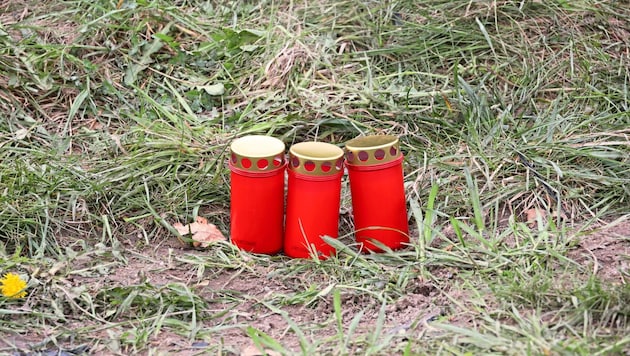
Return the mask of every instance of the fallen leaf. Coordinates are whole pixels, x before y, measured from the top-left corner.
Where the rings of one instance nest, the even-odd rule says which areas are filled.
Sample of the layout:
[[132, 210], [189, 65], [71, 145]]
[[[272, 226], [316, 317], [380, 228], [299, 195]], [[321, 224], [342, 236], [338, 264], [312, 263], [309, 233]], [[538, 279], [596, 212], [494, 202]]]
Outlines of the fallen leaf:
[[547, 217], [547, 213], [543, 210], [538, 208], [532, 208], [525, 211], [526, 219], [527, 224], [531, 227], [529, 228], [535, 228], [537, 225], [538, 217], [539, 217], [544, 221], [545, 221]]
[[212, 242], [225, 241], [226, 239], [219, 229], [213, 224], [208, 223], [207, 219], [201, 217], [197, 217], [196, 222], [186, 225], [179, 223], [173, 224], [173, 227], [182, 235], [187, 235], [191, 233], [194, 247], [200, 247], [207, 248]]
[[222, 83], [218, 83], [216, 84], [208, 85], [198, 86], [198, 89], [204, 90], [206, 93], [212, 96], [219, 96], [224, 94], [225, 92], [225, 88], [223, 84]]
[[280, 353], [276, 351], [265, 349], [262, 352], [256, 345], [252, 344], [247, 347], [241, 351], [240, 356], [261, 356], [265, 355], [272, 356], [281, 356], [281, 353]]
[[[560, 221], [567, 221], [569, 220], [567, 216], [563, 210], [561, 210], [559, 218], [560, 218]], [[552, 210], [550, 214], [550, 216], [557, 217], [558, 215], [557, 210]]]
[[204, 287], [208, 286], [210, 281], [208, 280], [204, 280], [196, 284], [197, 287]]
[[88, 125], [88, 128], [91, 130], [99, 130], [103, 129], [104, 125], [102, 124], [97, 120], [96, 119], [92, 119]]
[[27, 129], [23, 128], [19, 129], [15, 132], [15, 139], [18, 140], [22, 140], [29, 136], [29, 132]]

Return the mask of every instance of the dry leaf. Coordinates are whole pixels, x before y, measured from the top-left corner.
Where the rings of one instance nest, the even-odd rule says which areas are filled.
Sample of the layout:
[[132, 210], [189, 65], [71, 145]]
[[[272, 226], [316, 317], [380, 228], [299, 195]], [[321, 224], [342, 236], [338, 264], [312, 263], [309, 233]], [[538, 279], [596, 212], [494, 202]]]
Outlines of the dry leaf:
[[210, 281], [208, 280], [202, 280], [202, 281], [196, 284], [195, 286], [198, 287], [206, 287], [208, 286]]
[[241, 351], [240, 356], [261, 356], [265, 355], [272, 356], [281, 356], [281, 353], [272, 350], [264, 349], [264, 351], [259, 350], [259, 349], [256, 345], [252, 344], [247, 347]]
[[219, 229], [213, 224], [208, 223], [207, 219], [201, 217], [197, 217], [196, 222], [186, 225], [179, 223], [173, 224], [173, 227], [182, 235], [192, 234], [193, 246], [196, 247], [208, 247], [212, 242], [225, 241], [226, 239]]
[[547, 217], [547, 213], [543, 210], [538, 208], [532, 208], [525, 211], [526, 219], [527, 224], [531, 227], [529, 228], [535, 228], [537, 225], [538, 218], [540, 215], [540, 218], [544, 221], [545, 221]]
[[[560, 218], [560, 221], [567, 221], [569, 220], [567, 216], [564, 211], [565, 210], [561, 210], [559, 218]], [[552, 210], [550, 214], [550, 216], [556, 217], [557, 216], [558, 216], [557, 210]]]

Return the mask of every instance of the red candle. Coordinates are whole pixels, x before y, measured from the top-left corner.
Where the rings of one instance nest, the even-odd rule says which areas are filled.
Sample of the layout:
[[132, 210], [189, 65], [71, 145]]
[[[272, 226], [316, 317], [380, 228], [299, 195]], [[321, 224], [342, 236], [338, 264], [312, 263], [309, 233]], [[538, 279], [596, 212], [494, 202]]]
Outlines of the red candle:
[[384, 136], [369, 136], [356, 138], [346, 143], [346, 165], [348, 169], [355, 227], [355, 239], [361, 246], [362, 251], [383, 252], [374, 242], [382, 244], [392, 249], [399, 249], [409, 242], [409, 230], [408, 225], [402, 166], [403, 156], [400, 151], [398, 137], [386, 135]]
[[286, 255], [296, 258], [307, 258], [313, 255], [323, 259], [335, 253], [335, 249], [323, 241], [322, 236], [337, 238], [340, 202], [341, 178], [343, 174], [343, 150], [332, 144], [317, 142], [304, 142], [293, 145], [289, 151], [288, 189], [284, 251]]
[[283, 240], [284, 186], [284, 175], [286, 164], [284, 156], [285, 145], [282, 141], [268, 136], [252, 135], [237, 139], [231, 145], [231, 154], [229, 164], [231, 172], [231, 219], [230, 226], [232, 243], [243, 250], [255, 253], [272, 254], [279, 252], [282, 248]]

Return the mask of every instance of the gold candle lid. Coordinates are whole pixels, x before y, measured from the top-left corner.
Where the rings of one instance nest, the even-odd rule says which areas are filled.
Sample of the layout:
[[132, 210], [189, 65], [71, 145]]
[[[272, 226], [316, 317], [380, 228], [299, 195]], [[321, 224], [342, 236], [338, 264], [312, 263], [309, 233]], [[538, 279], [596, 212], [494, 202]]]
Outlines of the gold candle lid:
[[334, 176], [343, 170], [343, 150], [336, 146], [328, 143], [318, 142], [303, 142], [291, 146], [289, 152], [289, 168], [294, 172], [301, 174], [315, 176]]
[[345, 147], [346, 151], [346, 159], [348, 164], [359, 166], [363, 166], [387, 163], [398, 159], [402, 154], [400, 150], [398, 137], [390, 135], [373, 135], [371, 136], [358, 137], [347, 142]]
[[230, 162], [233, 167], [246, 171], [257, 172], [264, 172], [274, 170], [283, 166], [285, 162], [285, 157], [284, 153], [285, 147], [284, 143], [280, 140], [269, 136], [257, 135], [250, 135], [234, 140], [230, 147], [231, 153]]

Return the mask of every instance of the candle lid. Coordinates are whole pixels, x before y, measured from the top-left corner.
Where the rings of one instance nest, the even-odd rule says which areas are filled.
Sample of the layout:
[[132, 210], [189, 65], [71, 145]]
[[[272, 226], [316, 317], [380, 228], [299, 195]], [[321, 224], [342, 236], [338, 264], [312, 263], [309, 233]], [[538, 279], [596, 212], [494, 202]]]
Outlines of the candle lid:
[[396, 136], [388, 135], [372, 135], [370, 136], [358, 137], [347, 142], [345, 147], [346, 151], [346, 160], [348, 164], [359, 166], [366, 166], [391, 162], [399, 158], [402, 154], [399, 147], [399, 141]]
[[284, 152], [285, 146], [281, 140], [269, 136], [259, 135], [250, 135], [234, 140], [230, 147], [231, 153], [230, 162], [231, 166], [245, 171], [258, 172], [272, 171], [283, 166], [285, 162]]
[[336, 146], [328, 143], [318, 142], [303, 142], [291, 146], [289, 153], [289, 161], [290, 159], [289, 169], [297, 173], [314, 176], [334, 176], [343, 170], [343, 150]]

